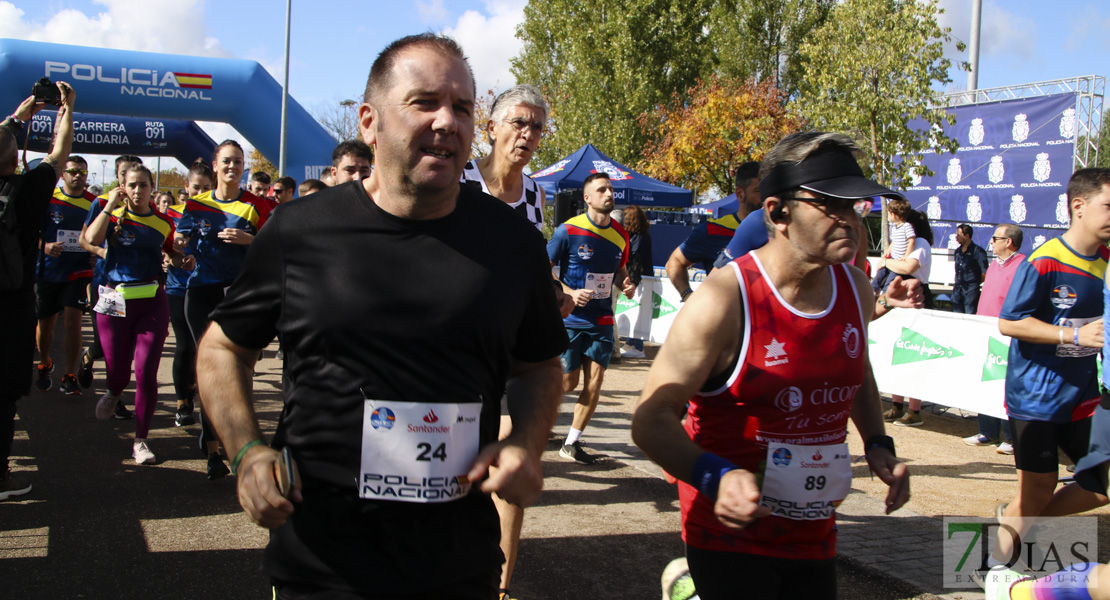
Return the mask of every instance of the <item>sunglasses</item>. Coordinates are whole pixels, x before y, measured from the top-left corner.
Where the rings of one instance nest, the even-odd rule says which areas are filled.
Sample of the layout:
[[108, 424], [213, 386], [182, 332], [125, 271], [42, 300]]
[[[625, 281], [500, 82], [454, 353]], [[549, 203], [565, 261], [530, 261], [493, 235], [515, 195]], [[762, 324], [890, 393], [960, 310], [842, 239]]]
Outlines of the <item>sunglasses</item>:
[[88, 171], [87, 169], [71, 168], [64, 171], [64, 172], [70, 175], [75, 175], [73, 176], [82, 175], [87, 175]]
[[286, 188], [281, 188], [273, 187], [272, 190], [275, 195], [283, 193], [288, 190], [284, 189]]
[[780, 199], [785, 200], [790, 200], [804, 202], [817, 205], [822, 205], [825, 207], [824, 212], [831, 214], [846, 214], [846, 209], [850, 206], [852, 210], [858, 216], [862, 217], [869, 213], [873, 205], [873, 198], [851, 199], [834, 198], [822, 195], [817, 197], [785, 197]]
[[512, 119], [507, 119], [502, 121], [508, 123], [518, 132], [522, 131], [527, 127], [534, 133], [538, 134], [543, 132], [544, 127], [544, 123], [540, 122], [533, 122], [520, 118], [516, 118]]

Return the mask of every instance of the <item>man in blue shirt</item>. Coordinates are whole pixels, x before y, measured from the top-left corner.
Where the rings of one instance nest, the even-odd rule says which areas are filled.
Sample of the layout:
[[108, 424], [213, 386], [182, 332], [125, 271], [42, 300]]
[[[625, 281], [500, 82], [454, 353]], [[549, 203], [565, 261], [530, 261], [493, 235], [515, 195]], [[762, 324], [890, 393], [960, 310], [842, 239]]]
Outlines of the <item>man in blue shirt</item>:
[[[759, 190], [759, 162], [747, 162], [738, 167], [735, 174], [735, 193], [739, 205], [736, 212], [716, 219], [710, 219], [696, 226], [684, 242], [677, 247], [669, 258], [665, 268], [669, 279], [684, 302], [692, 291], [689, 278], [688, 269], [700, 262], [707, 271], [714, 267], [714, 262], [720, 253], [733, 237], [742, 221], [751, 213], [758, 211], [762, 206], [762, 199]], [[764, 243], [766, 243], [766, 233], [764, 233]], [[759, 228], [763, 228], [761, 220]]]
[[952, 297], [952, 310], [957, 313], [976, 314], [981, 291], [980, 286], [985, 279], [988, 266], [987, 254], [984, 249], [972, 241], [973, 230], [969, 224], [961, 224], [957, 227], [956, 240], [960, 245], [954, 252], [955, 268], [955, 278]]
[[583, 451], [579, 439], [597, 407], [601, 387], [614, 345], [614, 319], [611, 295], [614, 283], [618, 284], [626, 297], [631, 298], [636, 290], [628, 276], [626, 267], [629, 249], [628, 235], [620, 224], [612, 220], [609, 215], [614, 206], [612, 185], [607, 174], [600, 172], [588, 176], [583, 185], [583, 196], [587, 206], [586, 212], [570, 219], [556, 229], [547, 247], [551, 265], [559, 267], [559, 280], [565, 293], [572, 297], [576, 307], [564, 321], [570, 342], [562, 357], [564, 392], [569, 393], [577, 387], [580, 374], [585, 369], [584, 385], [575, 407], [572, 425], [560, 453], [562, 457], [584, 464], [593, 464], [597, 458]]

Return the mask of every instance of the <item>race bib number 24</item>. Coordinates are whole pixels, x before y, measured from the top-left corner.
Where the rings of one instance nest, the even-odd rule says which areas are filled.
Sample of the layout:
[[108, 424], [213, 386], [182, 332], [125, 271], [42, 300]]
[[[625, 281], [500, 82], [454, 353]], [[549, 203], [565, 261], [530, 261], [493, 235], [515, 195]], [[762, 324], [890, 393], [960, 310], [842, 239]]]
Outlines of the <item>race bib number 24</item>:
[[478, 455], [481, 403], [430, 403], [370, 400], [364, 402], [364, 411], [359, 489], [360, 497], [367, 499], [421, 503], [447, 502], [463, 497], [469, 492], [471, 484], [466, 475]]

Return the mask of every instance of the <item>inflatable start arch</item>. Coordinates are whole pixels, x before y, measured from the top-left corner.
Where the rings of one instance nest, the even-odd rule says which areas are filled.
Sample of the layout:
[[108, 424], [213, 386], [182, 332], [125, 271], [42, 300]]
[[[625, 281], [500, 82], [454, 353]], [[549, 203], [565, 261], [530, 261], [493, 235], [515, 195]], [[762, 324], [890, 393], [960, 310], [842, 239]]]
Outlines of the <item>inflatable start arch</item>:
[[[76, 109], [83, 113], [155, 119], [227, 122], [265, 155], [276, 159], [280, 153], [281, 86], [255, 61], [198, 57], [105, 49], [7, 39], [0, 39], [0, 76], [6, 84], [0, 91], [0, 110], [12, 110], [27, 96], [34, 82], [42, 77], [69, 82], [78, 93]], [[291, 97], [288, 108], [286, 171], [294, 179], [318, 178], [323, 168], [329, 166], [331, 153], [337, 141]], [[150, 156], [174, 156], [174, 152], [151, 145], [141, 153]]]

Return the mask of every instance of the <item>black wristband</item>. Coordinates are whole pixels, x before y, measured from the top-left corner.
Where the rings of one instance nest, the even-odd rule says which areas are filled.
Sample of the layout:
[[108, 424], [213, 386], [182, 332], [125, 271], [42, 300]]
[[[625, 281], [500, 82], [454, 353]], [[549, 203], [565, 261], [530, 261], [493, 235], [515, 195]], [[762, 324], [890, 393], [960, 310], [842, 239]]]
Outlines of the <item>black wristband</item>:
[[865, 443], [865, 454], [873, 448], [885, 448], [894, 456], [896, 456], [894, 441], [892, 437], [885, 435], [873, 435]]
[[693, 293], [693, 292], [692, 288], [688, 288], [688, 289], [682, 292], [681, 295], [681, 302], [685, 302], [689, 296], [689, 295]]

